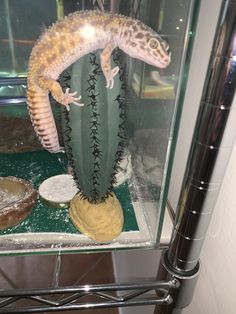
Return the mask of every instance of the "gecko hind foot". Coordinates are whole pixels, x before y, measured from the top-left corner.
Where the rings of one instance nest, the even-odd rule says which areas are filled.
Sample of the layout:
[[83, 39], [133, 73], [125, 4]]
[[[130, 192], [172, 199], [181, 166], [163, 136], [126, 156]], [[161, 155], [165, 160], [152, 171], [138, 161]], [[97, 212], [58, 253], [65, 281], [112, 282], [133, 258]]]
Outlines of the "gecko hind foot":
[[106, 83], [106, 88], [108, 88], [112, 89], [114, 85], [114, 79], [115, 75], [119, 72], [119, 68], [117, 65], [116, 67], [112, 69], [109, 73], [110, 74], [106, 76], [106, 80], [107, 84]]
[[69, 90], [71, 89], [67, 88], [64, 94], [63, 106], [64, 104], [69, 112], [69, 104], [73, 104], [79, 106], [83, 106], [85, 105], [79, 102], [81, 98], [81, 96], [77, 97], [73, 97], [77, 94], [77, 91], [72, 93], [69, 92]]

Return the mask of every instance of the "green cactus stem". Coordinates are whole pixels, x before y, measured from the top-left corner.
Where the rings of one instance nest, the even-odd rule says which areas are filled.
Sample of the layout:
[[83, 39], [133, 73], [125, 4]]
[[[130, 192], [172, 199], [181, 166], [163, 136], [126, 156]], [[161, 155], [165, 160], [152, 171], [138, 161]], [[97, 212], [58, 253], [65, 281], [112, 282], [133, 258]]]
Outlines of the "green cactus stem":
[[[64, 135], [65, 148], [68, 156], [70, 166], [73, 170], [74, 177], [79, 189], [79, 194], [81, 198], [86, 200], [91, 204], [99, 204], [106, 201], [110, 195], [115, 196], [112, 192], [115, 181], [115, 175], [117, 171], [117, 166], [122, 157], [125, 144], [125, 85], [123, 79], [123, 75], [124, 71], [120, 70], [120, 73], [114, 79], [114, 85], [112, 89], [105, 88], [106, 82], [100, 66], [99, 57], [99, 51], [88, 55], [82, 58], [72, 66], [68, 76], [64, 78], [64, 83], [70, 87], [71, 91], [77, 91], [82, 96], [81, 101], [84, 105], [82, 108], [71, 104], [69, 112], [65, 112]], [[120, 66], [115, 54], [114, 60], [112, 62], [112, 68], [117, 65]], [[75, 217], [75, 211], [73, 211], [73, 217]]]

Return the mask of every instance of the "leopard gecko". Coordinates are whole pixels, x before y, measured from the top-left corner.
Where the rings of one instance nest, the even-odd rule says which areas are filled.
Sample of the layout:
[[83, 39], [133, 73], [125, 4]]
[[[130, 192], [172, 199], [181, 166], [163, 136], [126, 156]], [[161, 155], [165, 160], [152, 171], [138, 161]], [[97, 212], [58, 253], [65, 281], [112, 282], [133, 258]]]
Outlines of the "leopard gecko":
[[73, 63], [83, 56], [98, 49], [102, 49], [100, 56], [101, 67], [106, 80], [106, 88], [113, 88], [113, 79], [119, 70], [118, 66], [111, 68], [110, 59], [113, 49], [118, 47], [131, 57], [136, 58], [156, 67], [165, 68], [170, 62], [171, 56], [168, 43], [161, 38], [157, 33], [140, 21], [132, 18], [108, 12], [94, 11], [79, 11], [69, 15], [62, 20], [55, 23], [44, 33], [40, 37], [35, 44], [32, 50], [29, 60], [27, 84], [27, 101], [30, 117], [35, 130], [44, 148], [51, 152], [56, 153], [62, 150], [60, 146], [56, 127], [49, 100], [49, 91], [57, 102], [69, 108], [69, 104], [74, 104], [80, 106], [84, 105], [80, 102], [80, 97], [76, 96], [76, 91], [72, 92], [67, 88], [64, 92], [57, 81], [61, 73]]

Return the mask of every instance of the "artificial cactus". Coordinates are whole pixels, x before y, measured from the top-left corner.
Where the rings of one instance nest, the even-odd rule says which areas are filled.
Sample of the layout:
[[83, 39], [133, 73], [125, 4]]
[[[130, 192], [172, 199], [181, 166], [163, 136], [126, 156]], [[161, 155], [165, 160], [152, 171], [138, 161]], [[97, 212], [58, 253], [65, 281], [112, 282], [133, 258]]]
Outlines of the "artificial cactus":
[[[99, 64], [99, 52], [85, 56], [72, 66], [68, 77], [64, 79], [69, 84], [72, 91], [76, 90], [82, 96], [81, 100], [84, 104], [84, 107], [71, 106], [69, 112], [65, 112], [64, 127], [64, 138], [65, 146], [69, 161], [71, 167], [80, 192], [77, 198], [87, 202], [90, 207], [93, 206], [93, 212], [97, 210], [101, 211], [101, 204], [106, 204], [109, 197], [116, 198], [112, 192], [115, 181], [115, 176], [118, 164], [122, 157], [123, 150], [125, 145], [125, 86], [122, 71], [114, 78], [114, 85], [112, 89], [105, 88], [106, 82]], [[94, 239], [105, 240], [110, 240], [112, 236], [93, 236], [87, 234]], [[70, 213], [73, 223], [77, 219], [75, 211]], [[116, 51], [112, 67], [118, 64], [117, 52]], [[79, 226], [80, 230], [85, 233], [83, 227]], [[119, 220], [122, 220], [119, 213]]]

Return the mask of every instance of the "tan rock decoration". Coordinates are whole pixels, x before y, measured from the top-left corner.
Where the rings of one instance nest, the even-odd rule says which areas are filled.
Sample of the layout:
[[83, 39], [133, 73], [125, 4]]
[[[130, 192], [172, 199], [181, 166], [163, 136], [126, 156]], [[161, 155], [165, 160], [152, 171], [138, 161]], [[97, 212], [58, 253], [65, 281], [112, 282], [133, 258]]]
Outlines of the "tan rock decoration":
[[83, 198], [78, 194], [73, 198], [71, 202], [69, 211], [70, 217], [74, 225], [84, 234], [93, 240], [97, 242], [108, 242], [118, 237], [122, 231], [123, 227], [124, 221], [123, 211], [119, 202], [117, 198], [113, 192], [105, 201], [97, 204], [90, 203], [89, 201]]

